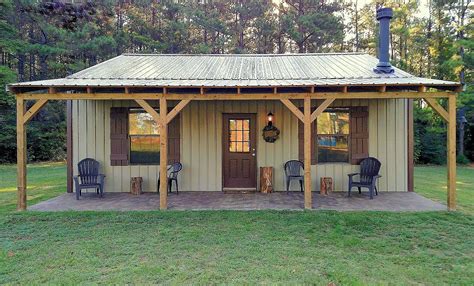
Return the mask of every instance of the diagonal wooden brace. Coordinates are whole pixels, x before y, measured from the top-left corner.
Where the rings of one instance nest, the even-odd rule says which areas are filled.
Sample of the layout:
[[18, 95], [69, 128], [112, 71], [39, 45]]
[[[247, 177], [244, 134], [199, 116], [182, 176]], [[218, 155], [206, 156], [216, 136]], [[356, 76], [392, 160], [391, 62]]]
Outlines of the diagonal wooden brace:
[[304, 116], [303, 112], [296, 107], [289, 99], [280, 99], [281, 102], [297, 117], [300, 121], [304, 122]]
[[311, 122], [312, 122], [317, 119], [318, 116], [328, 107], [332, 104], [335, 99], [336, 98], [330, 98], [328, 99], [327, 99], [320, 105], [318, 107], [311, 115]]
[[29, 110], [25, 112], [23, 119], [23, 124], [25, 124], [29, 122], [39, 111], [47, 102], [49, 100], [45, 99], [39, 99]]
[[425, 102], [442, 117], [445, 121], [445, 122], [449, 122], [449, 115], [447, 111], [433, 98], [424, 98]]

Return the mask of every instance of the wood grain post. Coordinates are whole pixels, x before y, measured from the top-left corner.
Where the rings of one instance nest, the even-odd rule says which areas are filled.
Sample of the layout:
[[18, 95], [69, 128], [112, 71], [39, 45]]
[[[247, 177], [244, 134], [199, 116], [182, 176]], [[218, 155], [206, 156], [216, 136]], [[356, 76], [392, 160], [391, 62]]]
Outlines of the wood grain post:
[[27, 184], [27, 177], [26, 179], [27, 172], [26, 167], [27, 161], [26, 132], [24, 120], [25, 112], [25, 100], [21, 97], [17, 97], [17, 210], [22, 211], [26, 210], [27, 206], [26, 188]]
[[167, 100], [164, 98], [160, 98], [160, 114], [159, 112], [160, 118], [160, 184], [159, 188], [160, 192], [160, 210], [167, 210], [167, 195], [168, 191], [167, 186], [167, 143], [168, 139], [167, 128], [168, 123], [167, 122]]
[[312, 205], [311, 170], [311, 99], [309, 96], [304, 98], [304, 203], [305, 209], [312, 209]]
[[452, 94], [449, 98], [448, 107], [448, 114], [449, 122], [448, 120], [447, 143], [447, 159], [448, 175], [447, 190], [448, 188], [447, 200], [448, 210], [452, 211], [456, 210], [456, 96]]

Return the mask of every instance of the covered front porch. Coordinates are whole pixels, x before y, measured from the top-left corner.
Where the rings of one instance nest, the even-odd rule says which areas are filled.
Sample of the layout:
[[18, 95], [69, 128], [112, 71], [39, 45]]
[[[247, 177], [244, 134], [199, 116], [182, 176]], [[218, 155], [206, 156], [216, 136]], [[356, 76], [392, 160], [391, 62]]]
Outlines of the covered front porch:
[[[193, 192], [181, 192], [177, 196], [174, 192], [168, 196], [168, 208], [174, 210], [261, 210], [265, 209], [276, 210], [302, 210], [304, 206], [304, 194], [300, 192], [278, 192], [269, 194], [255, 193], [194, 192]], [[312, 208], [318, 210], [351, 211], [390, 211], [394, 212], [407, 211], [413, 212], [420, 211], [440, 211], [445, 210], [446, 206], [428, 199], [413, 192], [380, 192], [376, 200], [369, 200], [367, 192], [360, 194], [353, 192], [352, 196], [348, 198], [347, 193], [339, 192], [333, 192], [326, 196], [313, 192]], [[158, 210], [160, 205], [160, 196], [155, 193], [147, 193], [137, 196], [122, 192], [108, 193], [102, 198], [98, 198], [94, 192], [83, 193], [81, 200], [77, 201], [74, 194], [67, 193], [55, 198], [33, 205], [29, 209], [35, 211], [85, 211], [141, 211]]]
[[[382, 165], [388, 168], [380, 174], [386, 183], [381, 191], [412, 190], [413, 154], [412, 100], [423, 99], [447, 122], [447, 157], [448, 161], [447, 204], [449, 210], [456, 209], [456, 93], [461, 89], [458, 83], [418, 78], [396, 69], [391, 74], [382, 74], [372, 71], [378, 62], [376, 58], [362, 54], [302, 55], [124, 55], [85, 70], [67, 78], [10, 85], [9, 89], [17, 97], [18, 210], [26, 210], [27, 181], [26, 176], [26, 125], [49, 100], [67, 100], [68, 115], [76, 110], [79, 120], [73, 121], [86, 123], [75, 128], [68, 116], [68, 192], [72, 192], [73, 158], [82, 159], [86, 157], [98, 158], [106, 170], [106, 192], [120, 191], [117, 186], [129, 186], [130, 177], [147, 173], [148, 192], [155, 188], [156, 177], [166, 178], [171, 150], [182, 150], [181, 161], [185, 167], [183, 185], [186, 191], [219, 191], [213, 194], [199, 193], [168, 197], [167, 192], [134, 198], [139, 205], [130, 209], [140, 209], [139, 201], [146, 198], [150, 208], [207, 209], [216, 204], [220, 209], [259, 208], [303, 209], [322, 208], [337, 205], [342, 209], [383, 209], [404, 210], [416, 194], [400, 194], [404, 201], [382, 200], [399, 194], [380, 194], [377, 199], [369, 202], [363, 195], [359, 204], [356, 196], [344, 204], [345, 194], [335, 193], [327, 198], [316, 195], [320, 174], [334, 174], [336, 190], [344, 190], [347, 185], [343, 179], [358, 166], [348, 158], [359, 160], [369, 156], [382, 157]], [[232, 152], [233, 148], [225, 145], [236, 142], [236, 153], [249, 153], [254, 159], [243, 168], [228, 168], [230, 173], [234, 170], [251, 170], [250, 166], [269, 166], [280, 168], [285, 161], [299, 157], [304, 167], [304, 193], [277, 193], [266, 196], [262, 194], [227, 195], [220, 192], [225, 189], [225, 166], [210, 167], [209, 162], [220, 162], [221, 150]], [[344, 108], [349, 117], [349, 131], [320, 135], [347, 139], [347, 150], [351, 149], [350, 157], [345, 159], [345, 164], [323, 164], [314, 160], [316, 135], [315, 121], [329, 108]], [[147, 114], [155, 124], [159, 138], [159, 157], [154, 167], [132, 164], [131, 135], [127, 115], [136, 108]], [[281, 142], [265, 144], [257, 134], [264, 128], [266, 113], [276, 111], [276, 124], [283, 130]], [[143, 65], [149, 65], [152, 60], [155, 72], [168, 72], [171, 67], [185, 64], [187, 68], [181, 68], [168, 75], [157, 74], [150, 77], [144, 74]], [[241, 118], [250, 128], [226, 128], [226, 122], [254, 114], [256, 119]], [[128, 194], [107, 194], [108, 199], [92, 201], [107, 210], [107, 203], [114, 205], [113, 198], [127, 198]], [[82, 149], [73, 154], [73, 138], [109, 138], [109, 140], [76, 141]], [[244, 139], [251, 128], [260, 142]], [[181, 127], [173, 130], [172, 123], [182, 116]], [[241, 131], [243, 139], [232, 139], [232, 132]], [[205, 76], [194, 74], [201, 69], [213, 73]], [[402, 181], [401, 188], [392, 188], [390, 182]], [[222, 62], [228, 63], [218, 70], [220, 75], [216, 77], [214, 70]], [[166, 180], [161, 180], [159, 188], [163, 191], [167, 186]], [[208, 161], [201, 160], [199, 154], [210, 154]], [[57, 198], [61, 208], [61, 200], [71, 198], [69, 194]], [[75, 203], [78, 208], [87, 203], [87, 199]], [[200, 170], [211, 170], [209, 174], [197, 175]], [[169, 143], [170, 139], [180, 143], [179, 148]], [[240, 189], [240, 180], [229, 188]], [[268, 144], [280, 145], [280, 153]], [[202, 178], [212, 178], [211, 184], [205, 184]], [[234, 74], [239, 68], [250, 73]], [[105, 131], [98, 126], [109, 126], [110, 132]], [[177, 129], [184, 134], [175, 139]], [[257, 179], [256, 172], [251, 171], [252, 178]], [[252, 121], [257, 123], [258, 128], [252, 128]], [[225, 118], [230, 113], [236, 118]], [[275, 180], [282, 185], [281, 177]], [[275, 170], [281, 176], [283, 170]], [[312, 62], [307, 67], [303, 62]]]

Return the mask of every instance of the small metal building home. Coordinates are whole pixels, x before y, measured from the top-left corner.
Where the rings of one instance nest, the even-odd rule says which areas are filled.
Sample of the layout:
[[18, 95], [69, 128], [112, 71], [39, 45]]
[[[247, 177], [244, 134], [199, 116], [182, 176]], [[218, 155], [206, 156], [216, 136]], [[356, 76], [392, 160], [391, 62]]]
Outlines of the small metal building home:
[[[455, 209], [456, 125], [456, 93], [461, 88], [458, 83], [415, 77], [388, 64], [388, 48], [380, 48], [381, 60], [363, 53], [252, 55], [192, 55], [124, 54], [64, 78], [13, 84], [8, 89], [16, 94], [18, 115], [18, 209], [26, 209], [26, 124], [48, 100], [68, 100], [68, 191], [73, 192], [72, 175], [77, 173], [76, 166], [79, 160], [91, 156], [99, 161], [106, 176], [106, 192], [128, 192], [132, 175], [144, 177], [144, 191], [156, 191], [157, 176], [165, 177], [168, 162], [180, 161], [184, 167], [179, 179], [181, 191], [257, 190], [258, 166], [274, 166], [274, 186], [277, 191], [284, 191], [283, 163], [295, 158], [304, 161], [305, 191], [305, 208], [311, 208], [312, 192], [319, 189], [319, 176], [334, 177], [335, 191], [345, 191], [347, 187], [347, 174], [358, 170], [358, 164], [361, 159], [370, 156], [376, 157], [382, 162], [381, 177], [378, 187], [380, 191], [413, 191], [413, 128], [412, 99], [424, 99], [448, 124], [448, 209]], [[273, 125], [281, 131], [276, 142], [265, 142], [261, 131], [267, 124], [267, 113], [274, 114]], [[167, 209], [167, 192], [160, 192], [160, 209]], [[437, 98], [446, 98], [449, 104], [447, 111], [437, 102]], [[24, 108], [27, 100], [37, 100], [28, 111]], [[166, 180], [161, 180], [161, 189], [165, 189]]]

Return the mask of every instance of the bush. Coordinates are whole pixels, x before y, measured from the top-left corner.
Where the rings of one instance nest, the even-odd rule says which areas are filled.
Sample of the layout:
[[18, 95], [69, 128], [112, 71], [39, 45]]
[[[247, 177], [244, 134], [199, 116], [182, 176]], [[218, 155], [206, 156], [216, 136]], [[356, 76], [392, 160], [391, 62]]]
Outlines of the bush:
[[464, 165], [466, 165], [470, 163], [469, 159], [464, 155], [458, 155], [456, 160], [457, 162], [457, 164]]

